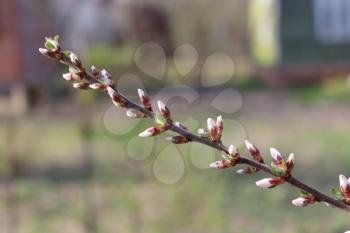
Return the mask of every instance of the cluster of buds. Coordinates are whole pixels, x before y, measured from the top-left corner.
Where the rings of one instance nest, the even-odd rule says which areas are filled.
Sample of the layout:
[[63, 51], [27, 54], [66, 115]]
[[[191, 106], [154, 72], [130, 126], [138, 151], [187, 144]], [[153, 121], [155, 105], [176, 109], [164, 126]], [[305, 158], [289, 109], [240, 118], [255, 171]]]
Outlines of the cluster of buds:
[[214, 162], [209, 165], [210, 168], [216, 168], [223, 169], [236, 166], [239, 163], [240, 159], [240, 155], [236, 147], [237, 146], [231, 145], [228, 148], [228, 154], [226, 155], [227, 154], [222, 155], [223, 159]]
[[59, 36], [57, 34], [54, 38], [46, 37], [45, 38], [45, 42], [44, 44], [45, 48], [39, 48], [39, 52], [43, 55], [50, 58], [61, 58], [61, 49], [60, 45], [58, 41], [59, 40]]
[[289, 177], [294, 166], [294, 154], [290, 154], [290, 155], [286, 161], [279, 151], [278, 150], [274, 148], [270, 148], [271, 157], [275, 160], [271, 163], [271, 168], [272, 172], [278, 177], [272, 178], [266, 178], [256, 182], [256, 185], [261, 188], [273, 188], [285, 182], [285, 179]]
[[223, 129], [223, 121], [222, 116], [218, 116], [215, 122], [212, 118], [208, 118], [207, 120], [207, 124], [208, 134], [212, 141], [219, 141], [222, 135]]
[[301, 191], [300, 195], [301, 196], [291, 201], [294, 206], [300, 207], [304, 207], [310, 204], [314, 204], [313, 203], [318, 200], [317, 199], [315, 196], [310, 194], [303, 191]]

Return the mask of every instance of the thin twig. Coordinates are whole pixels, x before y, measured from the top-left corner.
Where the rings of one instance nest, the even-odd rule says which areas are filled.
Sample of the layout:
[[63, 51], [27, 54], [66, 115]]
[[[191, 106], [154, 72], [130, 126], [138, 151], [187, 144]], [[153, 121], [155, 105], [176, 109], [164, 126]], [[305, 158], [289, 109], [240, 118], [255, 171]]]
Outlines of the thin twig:
[[[308, 203], [319, 202], [324, 202], [330, 205], [346, 211], [350, 213], [350, 205], [341, 200], [339, 200], [325, 194], [295, 178], [290, 174], [288, 173], [282, 176], [277, 174], [268, 166], [264, 164], [262, 159], [258, 161], [249, 158], [245, 156], [239, 155], [239, 157], [235, 158], [234, 165], [239, 164], [245, 164], [251, 167], [255, 168], [255, 172], [260, 170], [273, 176], [280, 179], [280, 183], [287, 182], [292, 185], [309, 194], [308, 198], [312, 201]], [[203, 144], [210, 147], [223, 152], [228, 155], [231, 155], [228, 147], [222, 144], [220, 139], [221, 135], [220, 134], [218, 140], [212, 140], [209, 138], [196, 135], [189, 130], [181, 126], [176, 124], [172, 120], [166, 121], [166, 127], [161, 132], [168, 130], [175, 132], [178, 134], [191, 141]], [[156, 121], [156, 115], [153, 111], [146, 107], [133, 101], [121, 93], [114, 84], [112, 85], [108, 85], [108, 88], [112, 88], [118, 94], [118, 98], [121, 98], [123, 102], [123, 107], [135, 110], [143, 114], [143, 117], [151, 118], [154, 121]], [[67, 66], [77, 66], [77, 64], [73, 64], [72, 59], [62, 52], [61, 51], [59, 46], [55, 51], [50, 50], [44, 51], [44, 49], [40, 52], [47, 56], [52, 57], [60, 61]], [[78, 60], [78, 66], [82, 72], [79, 74], [82, 79], [78, 81], [85, 81], [90, 84], [99, 83], [105, 85], [107, 84], [105, 82], [86, 71], [82, 66], [80, 60]]]

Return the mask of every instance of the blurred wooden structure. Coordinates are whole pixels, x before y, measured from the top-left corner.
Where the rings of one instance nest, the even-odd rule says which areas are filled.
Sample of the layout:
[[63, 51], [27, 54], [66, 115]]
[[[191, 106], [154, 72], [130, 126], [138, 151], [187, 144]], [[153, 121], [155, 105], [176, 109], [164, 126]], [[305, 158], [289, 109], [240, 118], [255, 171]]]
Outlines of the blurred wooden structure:
[[335, 1], [321, 0], [304, 1], [304, 0], [283, 1], [279, 0], [252, 0], [249, 8], [251, 40], [251, 49], [253, 56], [258, 64], [257, 71], [262, 77], [276, 83], [300, 83], [313, 82], [329, 76], [350, 72], [350, 17], [349, 13], [350, 7], [350, 2], [347, 0], [339, 0]]

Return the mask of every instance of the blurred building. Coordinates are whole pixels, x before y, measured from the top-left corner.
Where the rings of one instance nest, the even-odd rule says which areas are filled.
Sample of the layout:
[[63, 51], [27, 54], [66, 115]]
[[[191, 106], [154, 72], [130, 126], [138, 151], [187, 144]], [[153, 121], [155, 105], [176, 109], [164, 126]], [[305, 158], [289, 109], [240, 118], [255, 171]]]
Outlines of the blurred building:
[[350, 7], [350, 1], [344, 0], [336, 0], [332, 1], [324, 0], [312, 0], [308, 1], [300, 0], [287, 1], [275, 0], [251, 0], [250, 8], [251, 42], [252, 53], [259, 66], [259, 70], [263, 76], [277, 81], [305, 82], [317, 80], [323, 77], [350, 71], [350, 17], [349, 13]]

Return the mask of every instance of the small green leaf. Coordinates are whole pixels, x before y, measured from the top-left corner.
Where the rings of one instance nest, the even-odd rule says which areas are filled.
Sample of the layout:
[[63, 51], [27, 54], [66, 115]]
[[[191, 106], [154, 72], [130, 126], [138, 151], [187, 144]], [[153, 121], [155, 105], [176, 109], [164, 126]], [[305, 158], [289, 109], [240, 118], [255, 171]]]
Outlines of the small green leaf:
[[60, 38], [60, 35], [56, 34], [54, 37], [54, 40], [58, 42]]
[[338, 190], [334, 188], [331, 190], [333, 196], [338, 200], [343, 201], [345, 199], [343, 193]]
[[67, 50], [63, 52], [66, 57], [69, 57], [72, 52], [72, 51]]
[[303, 190], [299, 190], [301, 191], [299, 193], [301, 197], [306, 196], [310, 195], [309, 194], [309, 193]]
[[167, 121], [166, 120], [161, 114], [160, 112], [156, 112], [155, 115], [155, 122], [163, 126], [165, 125]]
[[271, 162], [271, 169], [273, 173], [279, 176], [283, 176], [282, 177], [286, 175], [286, 168], [284, 167], [280, 167], [275, 164], [276, 163]]

